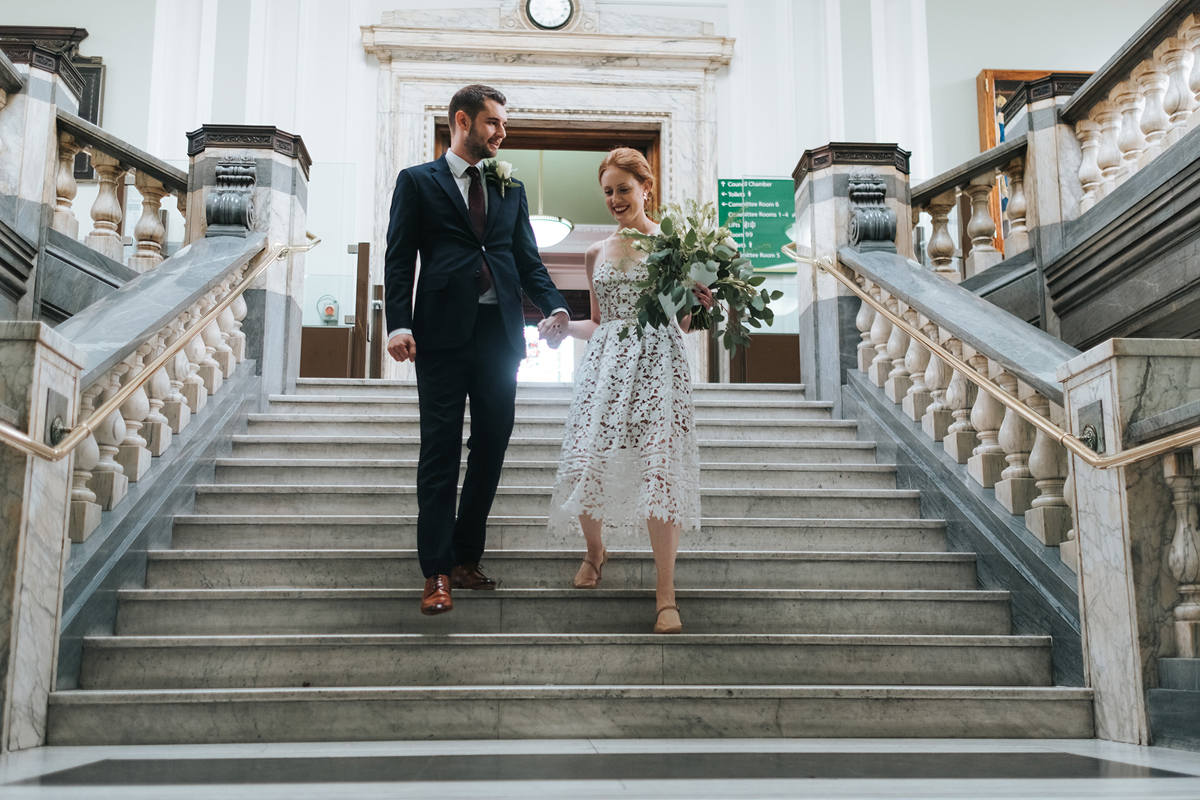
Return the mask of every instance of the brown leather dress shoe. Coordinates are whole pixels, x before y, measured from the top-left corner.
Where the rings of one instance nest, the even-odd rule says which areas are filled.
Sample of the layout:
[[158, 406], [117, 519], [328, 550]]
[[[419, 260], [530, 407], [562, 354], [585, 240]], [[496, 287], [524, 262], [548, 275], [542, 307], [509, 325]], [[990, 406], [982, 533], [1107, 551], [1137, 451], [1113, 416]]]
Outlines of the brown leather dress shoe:
[[423, 615], [431, 616], [451, 611], [454, 608], [450, 590], [450, 577], [445, 575], [434, 575], [427, 579], [421, 604], [421, 611]]
[[478, 564], [462, 564], [453, 568], [451, 572], [451, 583], [453, 587], [471, 590], [496, 590], [497, 583], [485, 575], [480, 569]]

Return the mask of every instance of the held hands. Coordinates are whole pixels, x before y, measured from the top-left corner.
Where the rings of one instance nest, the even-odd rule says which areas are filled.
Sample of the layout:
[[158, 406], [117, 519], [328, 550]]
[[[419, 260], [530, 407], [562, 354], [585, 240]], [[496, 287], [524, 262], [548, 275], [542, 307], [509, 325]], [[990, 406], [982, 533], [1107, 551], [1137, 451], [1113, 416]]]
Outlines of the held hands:
[[414, 339], [411, 334], [403, 333], [398, 333], [389, 340], [387, 348], [389, 353], [395, 361], [401, 362], [406, 361], [415, 361], [416, 348]]
[[538, 325], [539, 338], [545, 340], [552, 349], [557, 349], [568, 334], [568, 314], [560, 311], [540, 321]]
[[710, 288], [698, 283], [693, 286], [692, 292], [694, 296], [706, 310], [711, 310], [714, 301], [712, 292]]

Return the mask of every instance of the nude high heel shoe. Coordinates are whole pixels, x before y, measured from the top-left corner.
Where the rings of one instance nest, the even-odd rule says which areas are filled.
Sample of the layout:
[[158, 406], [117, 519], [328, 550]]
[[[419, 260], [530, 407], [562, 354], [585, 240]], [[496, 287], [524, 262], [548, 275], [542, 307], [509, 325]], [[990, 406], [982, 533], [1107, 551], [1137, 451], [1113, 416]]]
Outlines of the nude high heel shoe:
[[[602, 568], [607, 562], [607, 550], [605, 549], [602, 554], [602, 559], [598, 565], [590, 561], [585, 557], [579, 571], [575, 577], [573, 583], [574, 588], [581, 589], [594, 589], [598, 587], [602, 576]], [[596, 576], [594, 579], [582, 577], [584, 565], [589, 566], [595, 571]]]
[[654, 633], [659, 634], [677, 634], [682, 633], [682, 626], [681, 619], [678, 623], [664, 622], [662, 616], [665, 612], [674, 610], [678, 616], [679, 609], [677, 605], [667, 605], [658, 610], [656, 616], [656, 622], [654, 628]]

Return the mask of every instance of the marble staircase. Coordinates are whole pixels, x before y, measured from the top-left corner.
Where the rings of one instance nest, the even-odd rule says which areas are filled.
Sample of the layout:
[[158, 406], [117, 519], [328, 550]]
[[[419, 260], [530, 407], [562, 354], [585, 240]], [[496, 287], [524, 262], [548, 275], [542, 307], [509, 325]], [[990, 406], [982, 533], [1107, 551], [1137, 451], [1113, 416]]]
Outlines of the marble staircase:
[[1008, 593], [978, 589], [974, 554], [947, 552], [943, 522], [920, 518], [920, 493], [897, 489], [895, 468], [875, 463], [874, 444], [858, 441], [855, 422], [833, 420], [829, 404], [803, 401], [795, 386], [697, 386], [703, 470], [702, 530], [683, 539], [677, 577], [685, 635], [652, 635], [654, 567], [646, 538], [613, 540], [601, 590], [571, 590], [583, 542], [570, 532], [547, 532], [544, 521], [571, 389], [561, 385], [523, 385], [505, 475], [493, 512], [485, 569], [503, 582], [495, 593], [456, 592], [453, 613], [428, 619], [416, 612], [422, 581], [415, 553], [415, 471], [418, 448], [415, 386], [405, 383], [308, 380], [255, 416], [215, 468], [215, 483], [197, 487], [194, 510], [175, 519], [172, 549], [149, 553], [145, 587], [120, 591], [116, 634], [86, 639], [80, 688], [51, 695], [50, 744], [108, 744], [439, 738], [792, 736], [1091, 737], [1091, 691], [1051, 686], [1050, 638], [1012, 634]]

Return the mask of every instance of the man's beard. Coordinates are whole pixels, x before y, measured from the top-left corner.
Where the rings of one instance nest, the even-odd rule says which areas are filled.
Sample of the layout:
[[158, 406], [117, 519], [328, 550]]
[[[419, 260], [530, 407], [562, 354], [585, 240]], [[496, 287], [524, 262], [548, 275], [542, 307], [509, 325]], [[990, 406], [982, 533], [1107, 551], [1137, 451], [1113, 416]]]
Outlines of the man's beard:
[[468, 154], [476, 161], [480, 161], [493, 157], [487, 146], [487, 139], [478, 133], [477, 129], [473, 127], [469, 130], [464, 144]]

